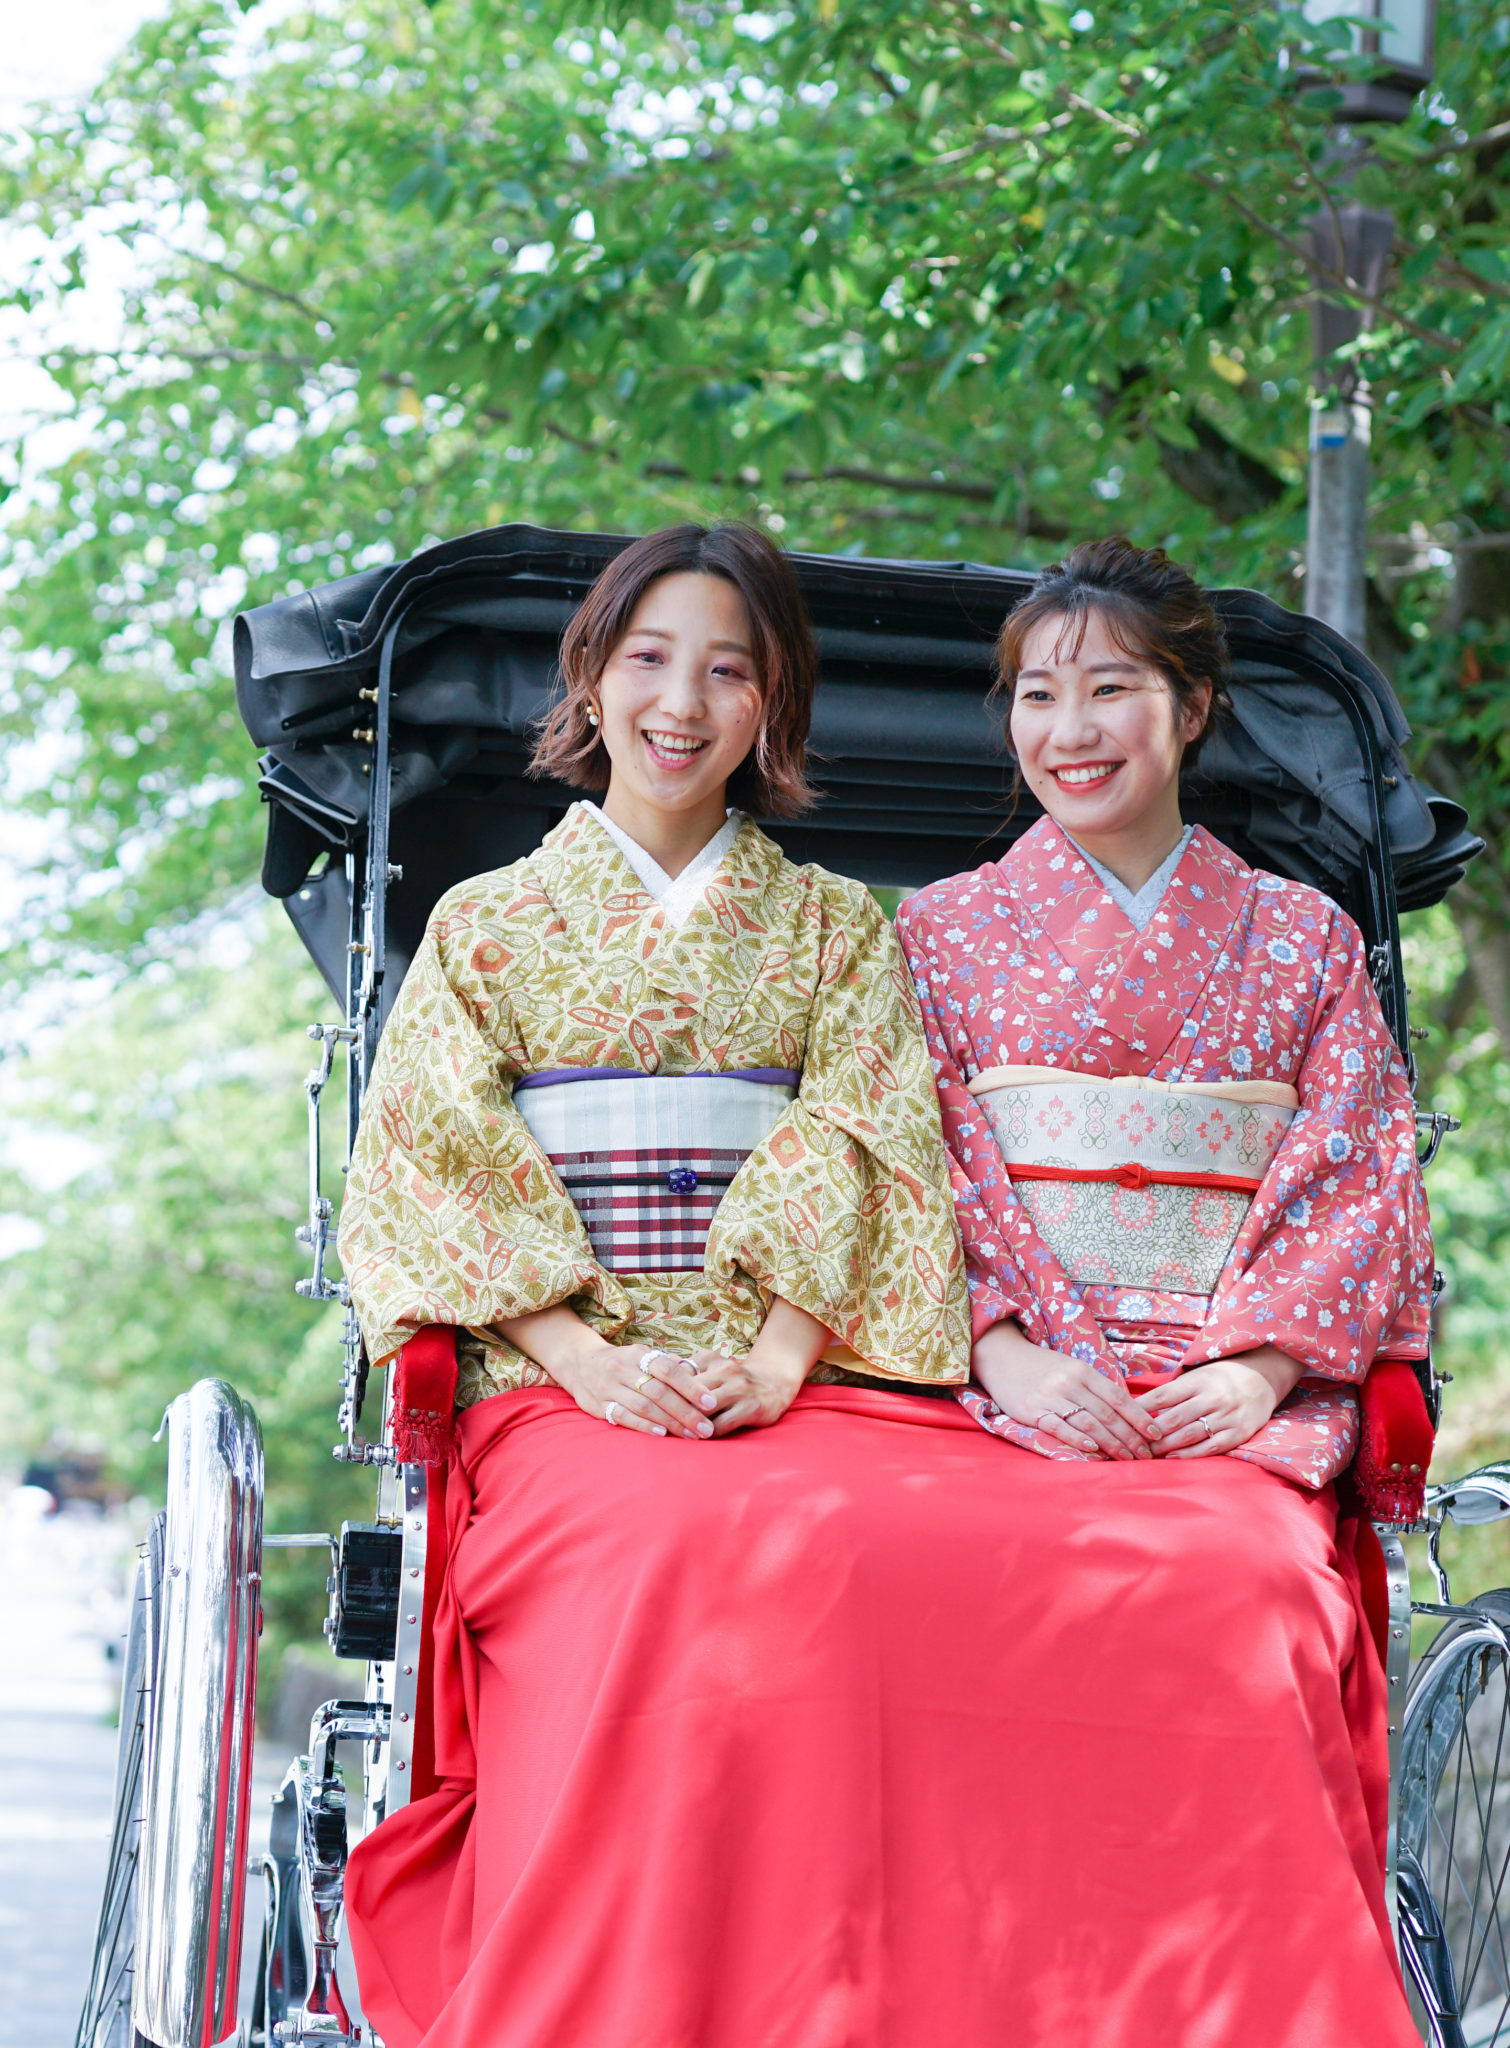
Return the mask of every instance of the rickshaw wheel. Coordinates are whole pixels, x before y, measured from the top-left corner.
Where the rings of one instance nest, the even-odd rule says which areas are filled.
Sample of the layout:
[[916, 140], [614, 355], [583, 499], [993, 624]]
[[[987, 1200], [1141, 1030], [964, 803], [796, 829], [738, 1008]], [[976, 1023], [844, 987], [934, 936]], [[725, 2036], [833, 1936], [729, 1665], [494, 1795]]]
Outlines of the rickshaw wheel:
[[134, 1970], [138, 1864], [144, 1805], [151, 1710], [158, 1662], [166, 1516], [160, 1512], [152, 1521], [136, 1573], [123, 1674], [112, 1828], [105, 1886], [88, 1989], [76, 2039], [76, 2048], [153, 2048], [131, 2025], [131, 1999]]
[[126, 1660], [114, 1833], [87, 1997], [75, 2048], [150, 2048], [187, 2042], [226, 2048], [242, 2035], [237, 2016], [260, 1602], [263, 1479], [261, 1437], [255, 1414], [227, 1383], [206, 1378], [173, 1401], [165, 1418], [169, 1446], [167, 1504], [145, 1547]]
[[1402, 1732], [1399, 1796], [1399, 1892], [1401, 1943], [1415, 2016], [1432, 2048], [1505, 2048], [1510, 2042], [1510, 1589], [1481, 1596], [1448, 1622], [1415, 1667]]

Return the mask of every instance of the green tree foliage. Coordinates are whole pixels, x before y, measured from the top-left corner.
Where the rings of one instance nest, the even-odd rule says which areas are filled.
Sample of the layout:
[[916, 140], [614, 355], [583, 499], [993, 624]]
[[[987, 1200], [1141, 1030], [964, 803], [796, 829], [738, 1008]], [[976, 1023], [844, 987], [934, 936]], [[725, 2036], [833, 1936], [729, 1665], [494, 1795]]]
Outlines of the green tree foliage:
[[[1454, 1380], [1445, 1393], [1434, 1467], [1439, 1475], [1459, 1474], [1510, 1452], [1510, 1353], [1505, 1344], [1507, 1272], [1510, 1268], [1510, 1157], [1503, 1137], [1510, 1119], [1510, 1067], [1497, 1034], [1466, 999], [1470, 978], [1463, 947], [1445, 906], [1407, 917], [1403, 958], [1417, 1013], [1432, 1020], [1431, 1037], [1420, 1047], [1420, 1099], [1459, 1117], [1463, 1129], [1448, 1139], [1426, 1177], [1438, 1257], [1448, 1283], [1436, 1330], [1436, 1363]], [[1456, 1588], [1466, 1592], [1510, 1582], [1510, 1531], [1488, 1526], [1450, 1534], [1443, 1548]], [[1424, 1583], [1420, 1597], [1436, 1597]]]
[[[256, 1405], [268, 1444], [268, 1527], [334, 1529], [344, 1516], [371, 1517], [373, 1482], [330, 1459], [341, 1364], [339, 1315], [319, 1314], [292, 1292], [305, 1258], [292, 1241], [304, 1192], [304, 1108], [300, 1080], [312, 1061], [302, 1025], [329, 1012], [329, 999], [280, 914], [258, 907], [216, 938], [219, 965], [181, 955], [99, 1002], [82, 1004], [40, 1034], [39, 1051], [8, 1069], [0, 1101], [7, 1137], [7, 1173], [0, 1202], [10, 1242], [35, 1241], [3, 1264], [11, 1339], [0, 1366], [0, 1418], [9, 1464], [54, 1442], [104, 1448], [116, 1481], [160, 1499], [165, 1449], [152, 1441], [169, 1400], [203, 1375], [227, 1378]], [[324, 1607], [322, 1558], [273, 1563], [268, 1591], [275, 1620], [315, 1631]]]
[[[1397, 252], [1376, 299], [1328, 281], [1369, 316], [1358, 354], [1375, 398], [1373, 649], [1405, 696], [1427, 772], [1463, 795], [1497, 849], [1462, 902], [1413, 933], [1412, 979], [1438, 1023], [1427, 1096], [1510, 1104], [1510, 889], [1498, 853], [1510, 809], [1510, 258], [1510, 40], [1500, 0], [1443, 0], [1434, 91], [1360, 159], [1336, 147], [1337, 87], [1362, 69], [1341, 23], [1313, 30], [1271, 0], [1099, 3], [813, 0], [763, 13], [711, 1], [621, 10], [602, 0], [346, 0], [302, 14], [237, 0], [176, 0], [138, 35], [90, 106], [47, 110], [0, 148], [0, 205], [10, 229], [1, 294], [63, 393], [64, 425], [0, 453], [0, 484], [15, 491], [0, 539], [0, 740], [52, 849], [11, 922], [13, 972], [161, 959], [170, 971], [80, 1022], [30, 1075], [54, 1127], [95, 1131], [97, 1162], [36, 1209], [48, 1238], [6, 1266], [30, 1338], [4, 1397], [46, 1425], [83, 1407], [134, 1473], [165, 1398], [204, 1369], [224, 1370], [260, 1402], [289, 1520], [334, 1524], [340, 1476], [325, 1463], [334, 1344], [291, 1293], [303, 1020], [325, 1008], [279, 937], [252, 970], [184, 972], [180, 928], [246, 885], [261, 841], [251, 758], [228, 688], [233, 611], [506, 519], [632, 531], [683, 516], [745, 515], [804, 548], [1032, 562], [1111, 527], [1169, 545], [1211, 581], [1252, 583], [1300, 606], [1310, 374], [1305, 222], [1353, 198], [1394, 210]], [[1492, 1116], [1436, 1172], [1466, 1357], [1503, 1298], [1503, 1148]]]
[[[1312, 30], [1273, 0], [1136, 1], [1110, 9], [828, 0], [762, 15], [715, 3], [620, 16], [597, 1], [504, 8], [497, 0], [355, 0], [300, 16], [228, 0], [180, 0], [138, 37], [92, 106], [49, 114], [8, 150], [0, 190], [24, 253], [9, 282], [81, 424], [79, 445], [39, 477], [7, 536], [15, 671], [9, 729], [58, 728], [57, 767], [36, 797], [69, 822], [65, 864], [30, 907], [29, 957], [130, 944], [249, 872], [257, 832], [246, 755], [226, 688], [225, 621], [234, 607], [505, 518], [625, 529], [701, 511], [757, 516], [805, 547], [1031, 559], [1108, 525], [1172, 544], [1206, 575], [1299, 599], [1309, 368], [1304, 222], [1352, 197], [1395, 209], [1399, 248], [1360, 347], [1376, 396], [1376, 651], [1396, 670], [1435, 770], [1498, 824], [1509, 743], [1502, 678], [1510, 648], [1510, 260], [1505, 253], [1510, 44], [1499, 0], [1442, 6], [1436, 90], [1359, 162], [1335, 146], [1336, 86], [1362, 68], [1339, 21]], [[125, 271], [121, 320], [107, 347], [77, 339], [90, 282]], [[1503, 919], [1499, 870], [1478, 898], [1487, 929]]]

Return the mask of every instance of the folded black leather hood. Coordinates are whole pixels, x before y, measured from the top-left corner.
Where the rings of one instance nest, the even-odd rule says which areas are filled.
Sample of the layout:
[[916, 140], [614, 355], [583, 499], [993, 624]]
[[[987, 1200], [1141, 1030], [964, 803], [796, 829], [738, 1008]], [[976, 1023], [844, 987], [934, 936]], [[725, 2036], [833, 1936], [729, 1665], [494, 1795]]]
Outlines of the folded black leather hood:
[[[388, 907], [395, 953], [408, 954], [437, 895], [453, 882], [528, 852], [571, 799], [570, 790], [526, 778], [531, 728], [550, 698], [559, 632], [599, 570], [626, 539], [513, 525], [462, 537], [393, 567], [373, 570], [243, 613], [233, 635], [238, 709], [263, 756], [263, 789], [270, 806], [265, 883], [288, 907], [329, 977], [336, 979], [323, 937], [342, 925], [328, 898], [343, 887], [337, 862], [326, 879], [312, 874], [323, 852], [356, 846], [364, 835], [372, 758], [369, 701], [385, 633], [394, 628], [392, 706], [393, 858], [405, 871]], [[820, 640], [821, 674], [811, 739], [821, 807], [801, 822], [763, 821], [789, 852], [873, 882], [915, 886], [997, 855], [1039, 815], [1027, 794], [1015, 798], [997, 712], [988, 706], [994, 638], [1005, 615], [1031, 585], [1028, 573], [976, 565], [793, 555]], [[1481, 847], [1461, 809], [1413, 777], [1402, 752], [1410, 730], [1385, 677], [1335, 631], [1249, 590], [1215, 592], [1234, 653], [1233, 712], [1207, 744], [1186, 790], [1186, 811], [1253, 863], [1320, 886], [1360, 917], [1373, 940], [1393, 940], [1390, 889], [1403, 909], [1438, 902]]]

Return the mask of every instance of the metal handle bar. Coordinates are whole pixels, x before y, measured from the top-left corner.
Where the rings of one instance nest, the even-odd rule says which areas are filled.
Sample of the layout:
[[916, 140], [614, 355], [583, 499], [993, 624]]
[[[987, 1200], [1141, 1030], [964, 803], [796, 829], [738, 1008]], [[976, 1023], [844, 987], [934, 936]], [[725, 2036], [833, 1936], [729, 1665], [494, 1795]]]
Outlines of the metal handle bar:
[[1460, 1611], [1452, 1607], [1448, 1576], [1440, 1557], [1440, 1541], [1446, 1525], [1477, 1526], [1510, 1517], [1510, 1462], [1495, 1461], [1459, 1478], [1426, 1488], [1423, 1527], [1427, 1536], [1428, 1563], [1442, 1607], [1421, 1603], [1418, 1612]]
[[1418, 1163], [1423, 1170], [1432, 1163], [1445, 1137], [1462, 1129], [1461, 1119], [1445, 1112], [1416, 1110], [1415, 1123], [1418, 1135], [1425, 1131], [1425, 1149], [1418, 1154]]

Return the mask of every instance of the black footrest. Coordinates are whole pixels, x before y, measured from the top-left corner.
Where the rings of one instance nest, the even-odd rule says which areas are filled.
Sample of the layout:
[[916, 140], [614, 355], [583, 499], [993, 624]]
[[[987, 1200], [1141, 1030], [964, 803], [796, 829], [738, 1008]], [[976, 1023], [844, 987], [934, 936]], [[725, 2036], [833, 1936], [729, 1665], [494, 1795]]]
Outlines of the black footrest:
[[345, 1522], [341, 1528], [337, 1569], [328, 1583], [332, 1603], [324, 1631], [336, 1656], [365, 1661], [392, 1659], [395, 1653], [401, 1576], [402, 1532], [377, 1524]]

